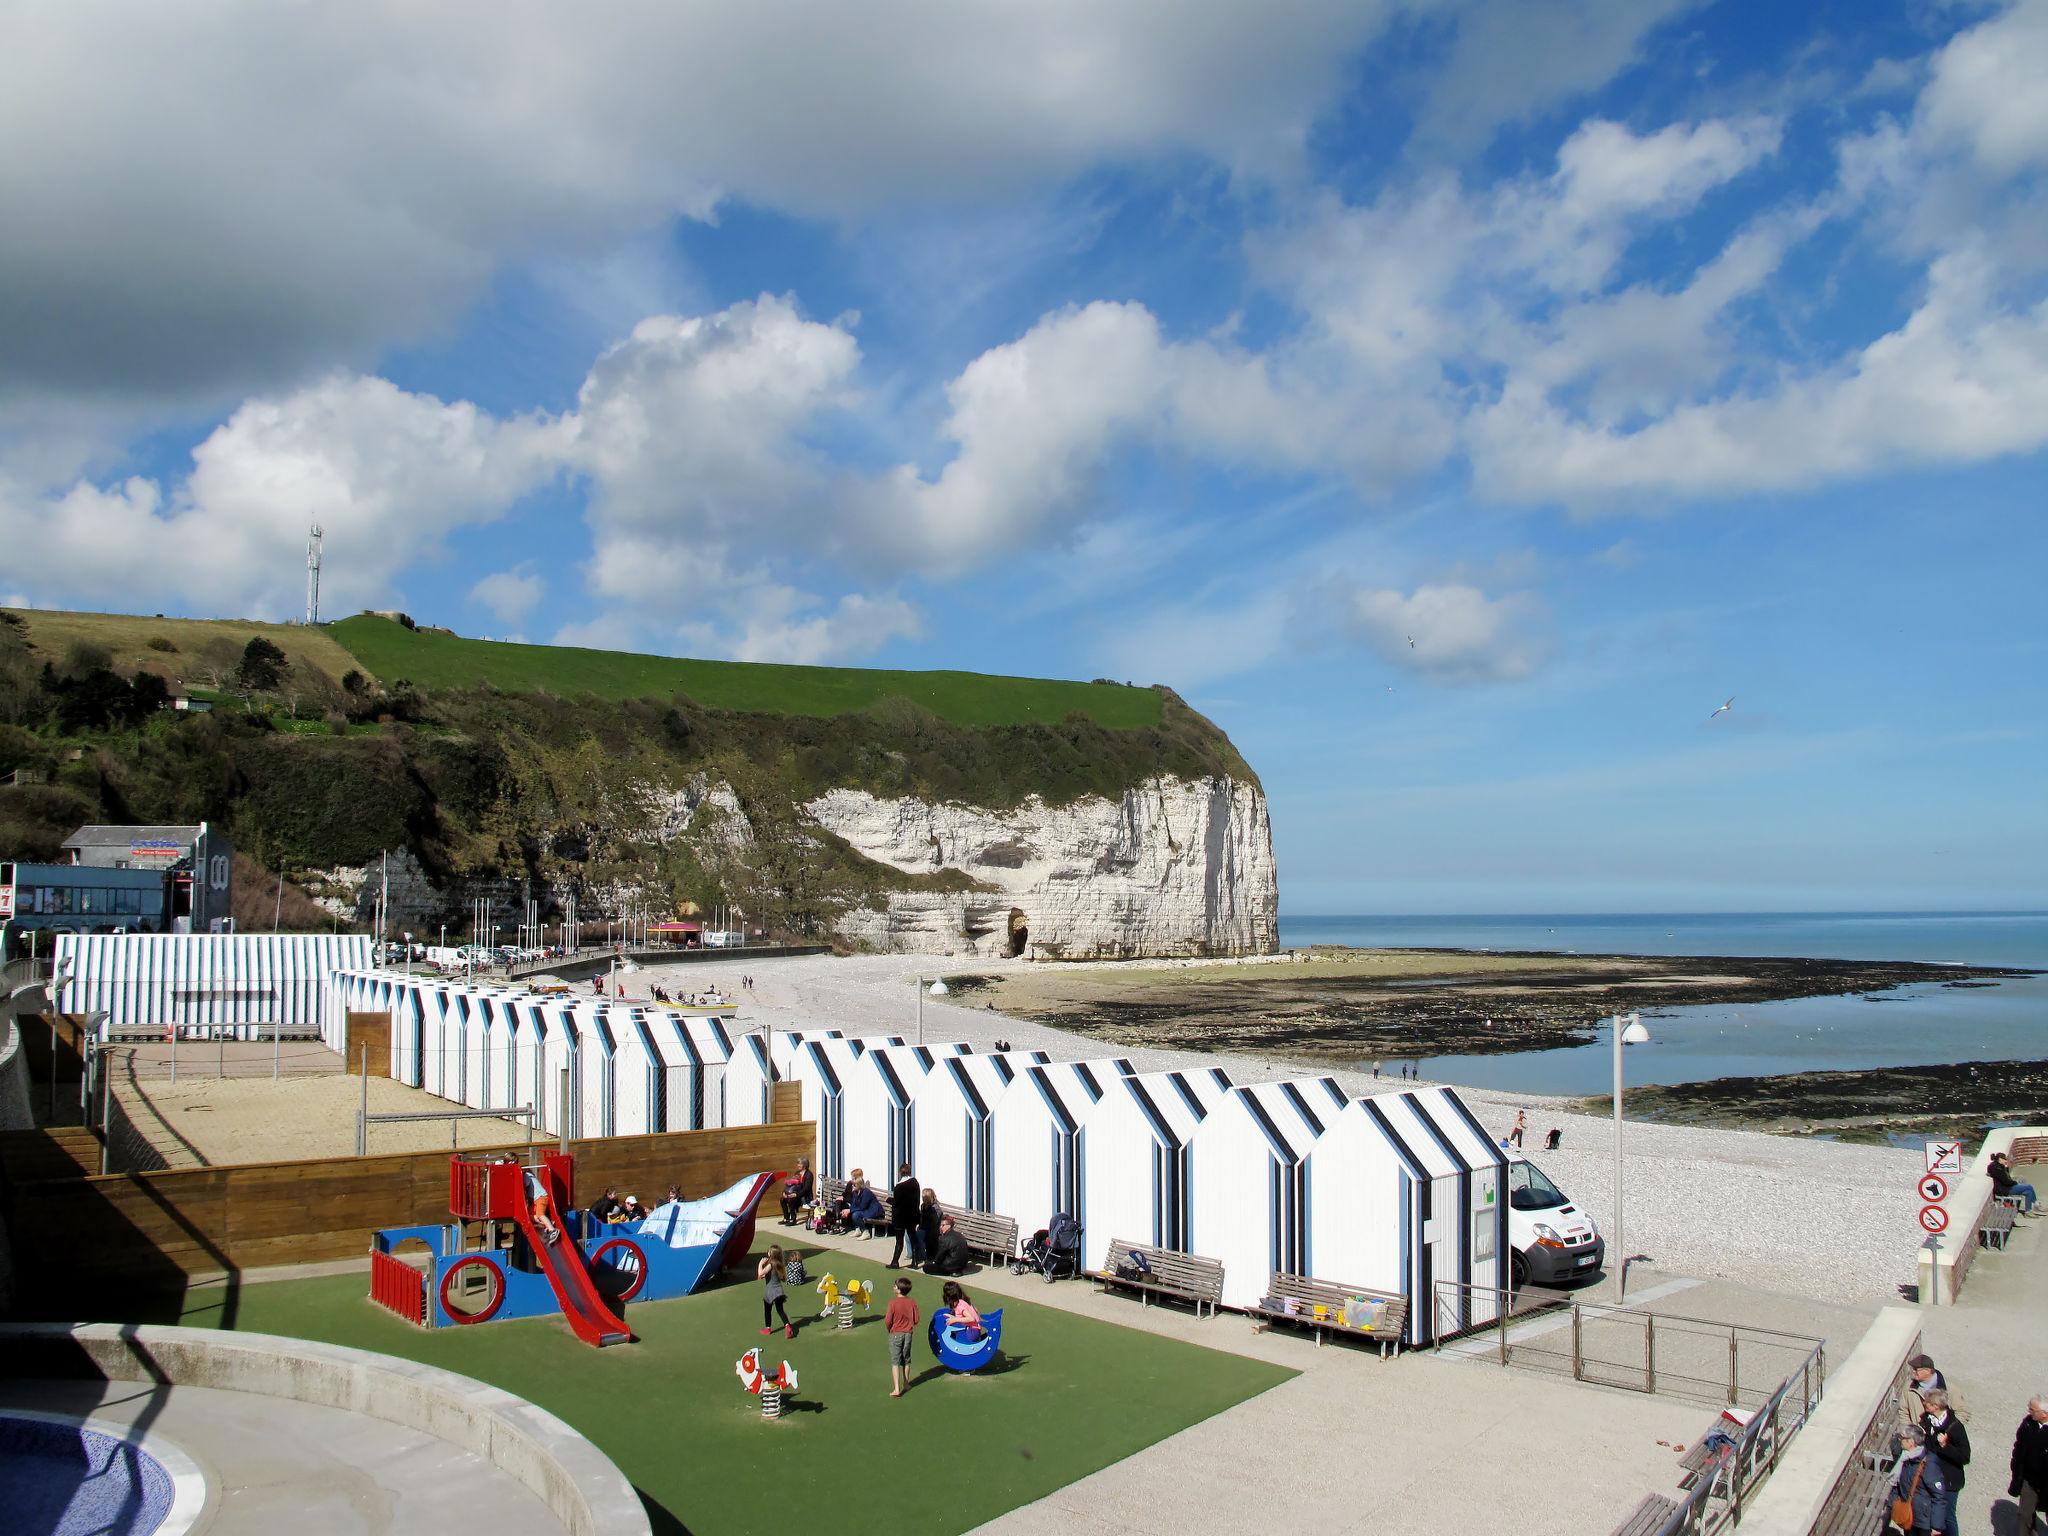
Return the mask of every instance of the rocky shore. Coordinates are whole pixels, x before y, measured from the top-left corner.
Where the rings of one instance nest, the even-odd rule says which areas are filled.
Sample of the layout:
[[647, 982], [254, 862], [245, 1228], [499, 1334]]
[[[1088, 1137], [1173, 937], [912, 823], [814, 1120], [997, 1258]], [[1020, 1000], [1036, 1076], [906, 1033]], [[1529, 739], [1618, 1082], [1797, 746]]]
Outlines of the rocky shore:
[[[1974, 1144], [1993, 1126], [2048, 1121], [2048, 1060], [1963, 1063], [1857, 1071], [1799, 1073], [1762, 1077], [1729, 1077], [1688, 1084], [1632, 1087], [1625, 1098], [1628, 1115], [1677, 1124], [1744, 1128], [1883, 1144], [1893, 1137], [1964, 1135]], [[1602, 1096], [1577, 1106], [1590, 1113], [1609, 1113], [1612, 1101]]]
[[1600, 1018], [1635, 1009], [1703, 1004], [1756, 1004], [1823, 995], [1872, 994], [1915, 983], [1966, 985], [2030, 974], [2024, 971], [1915, 963], [1747, 957], [1663, 957], [1318, 949], [1287, 963], [1166, 969], [1050, 968], [948, 978], [961, 1001], [1119, 1045], [1269, 1055], [1333, 1064], [1354, 1064], [1363, 1059], [1523, 1052], [1588, 1043]]

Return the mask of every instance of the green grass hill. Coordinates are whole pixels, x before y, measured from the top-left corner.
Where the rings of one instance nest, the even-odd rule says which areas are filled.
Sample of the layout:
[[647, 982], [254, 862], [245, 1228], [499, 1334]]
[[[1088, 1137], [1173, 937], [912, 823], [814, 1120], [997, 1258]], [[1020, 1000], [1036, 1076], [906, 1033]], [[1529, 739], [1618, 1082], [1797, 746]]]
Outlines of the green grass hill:
[[506, 692], [544, 692], [566, 698], [588, 695], [607, 700], [683, 696], [708, 709], [827, 718], [856, 711], [893, 697], [909, 700], [949, 723], [968, 727], [1052, 723], [1076, 713], [1114, 730], [1158, 725], [1163, 700], [1157, 689], [946, 671], [923, 672], [713, 661], [469, 639], [439, 631], [413, 629], [382, 615], [362, 614], [326, 626], [329, 633], [369, 673], [388, 685], [405, 678], [421, 689], [440, 690], [487, 686]]

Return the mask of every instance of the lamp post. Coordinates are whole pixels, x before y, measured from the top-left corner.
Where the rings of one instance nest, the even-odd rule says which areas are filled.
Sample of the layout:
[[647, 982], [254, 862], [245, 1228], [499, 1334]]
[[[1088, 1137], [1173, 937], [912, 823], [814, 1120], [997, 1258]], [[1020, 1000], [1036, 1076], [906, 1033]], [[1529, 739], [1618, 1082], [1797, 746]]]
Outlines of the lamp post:
[[[920, 975], [915, 980], [917, 995], [917, 1016], [918, 1046], [924, 1046], [924, 998], [927, 990]], [[936, 978], [929, 987], [929, 994], [942, 997], [950, 994], [949, 989], [942, 978]]]
[[1625, 1302], [1628, 1260], [1624, 1239], [1623, 1204], [1623, 1046], [1646, 1043], [1651, 1037], [1638, 1014], [1624, 1015], [1617, 1014], [1612, 1020], [1613, 1036], [1613, 1103], [1614, 1149], [1613, 1251], [1609, 1259], [1617, 1265], [1617, 1305]]

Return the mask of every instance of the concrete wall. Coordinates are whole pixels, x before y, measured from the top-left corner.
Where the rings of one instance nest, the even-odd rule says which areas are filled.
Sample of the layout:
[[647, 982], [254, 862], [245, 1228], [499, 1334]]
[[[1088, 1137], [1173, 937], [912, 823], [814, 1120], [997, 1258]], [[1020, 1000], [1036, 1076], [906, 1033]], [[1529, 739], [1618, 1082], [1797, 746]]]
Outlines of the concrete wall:
[[1992, 1199], [1993, 1188], [1987, 1172], [1992, 1152], [2008, 1152], [2018, 1138], [2048, 1136], [2048, 1126], [2009, 1127], [1990, 1132], [1963, 1174], [1953, 1180], [1946, 1206], [1951, 1221], [1938, 1252], [1922, 1245], [1917, 1258], [1918, 1293], [1923, 1304], [1952, 1305], [1980, 1246], [1978, 1230]]
[[343, 1409], [433, 1436], [480, 1457], [533, 1491], [573, 1536], [651, 1536], [651, 1524], [631, 1483], [601, 1450], [554, 1415], [495, 1387], [426, 1365], [360, 1350], [290, 1338], [155, 1325], [0, 1324], [0, 1353], [7, 1357], [11, 1376], [129, 1381], [231, 1390]]

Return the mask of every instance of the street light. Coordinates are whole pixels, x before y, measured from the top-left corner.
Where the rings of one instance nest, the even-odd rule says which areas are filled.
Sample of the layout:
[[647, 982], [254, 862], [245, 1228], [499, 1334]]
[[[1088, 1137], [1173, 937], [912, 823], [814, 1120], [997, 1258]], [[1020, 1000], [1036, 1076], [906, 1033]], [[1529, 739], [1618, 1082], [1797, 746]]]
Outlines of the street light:
[[[926, 991], [921, 975], [915, 978], [918, 1004], [917, 1013], [918, 1045], [924, 1045], [924, 999]], [[929, 989], [931, 995], [943, 997], [950, 993], [942, 977], [934, 980]]]
[[1647, 1043], [1651, 1036], [1637, 1014], [1624, 1015], [1616, 1015], [1612, 1020], [1613, 1036], [1614, 1199], [1613, 1204], [1613, 1250], [1609, 1259], [1617, 1264], [1617, 1304], [1624, 1303], [1628, 1262], [1624, 1238], [1623, 1209], [1623, 1046]]

